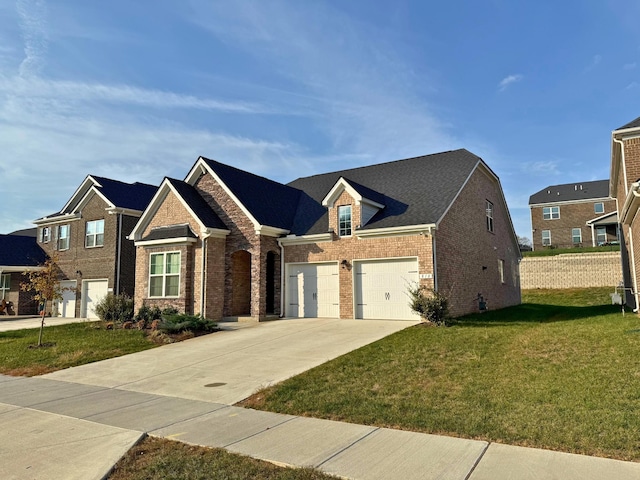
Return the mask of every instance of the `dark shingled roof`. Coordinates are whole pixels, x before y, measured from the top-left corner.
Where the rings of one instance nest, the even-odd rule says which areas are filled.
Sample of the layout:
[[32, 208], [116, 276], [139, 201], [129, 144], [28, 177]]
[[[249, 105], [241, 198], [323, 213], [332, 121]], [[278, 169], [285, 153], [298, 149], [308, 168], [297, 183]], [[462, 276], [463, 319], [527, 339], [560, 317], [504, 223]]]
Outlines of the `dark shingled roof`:
[[15, 235], [6, 235], [0, 234], [0, 266], [27, 267], [41, 265], [46, 259], [46, 254], [38, 245], [35, 237]]
[[91, 175], [101, 186], [96, 186], [97, 189], [117, 207], [141, 211], [145, 210], [150, 201], [157, 190], [156, 186], [137, 182], [130, 184], [102, 177]]
[[201, 222], [208, 228], [222, 229], [227, 230], [228, 228], [197, 191], [194, 187], [185, 182], [170, 178], [165, 178], [176, 190], [181, 197], [189, 206]]
[[605, 198], [609, 197], [609, 180], [597, 180], [599, 181], [579, 182], [559, 185], [549, 186], [530, 196], [529, 205], [560, 202]]
[[621, 130], [626, 129], [640, 127], [640, 117], [639, 117], [634, 120], [621, 127], [620, 127], [616, 130]]
[[377, 203], [384, 204], [385, 197], [380, 193], [365, 186], [361, 185], [357, 183], [352, 180], [345, 178], [344, 180], [348, 182], [362, 197], [368, 199]]
[[15, 232], [10, 232], [9, 235], [15, 235], [24, 236], [37, 237], [37, 228], [32, 228], [24, 229], [13, 231]]
[[186, 225], [166, 226], [153, 228], [149, 234], [141, 240], [145, 241], [156, 240], [161, 240], [175, 238], [196, 238], [198, 237], [194, 234], [189, 225], [185, 224]]
[[275, 227], [290, 230], [296, 215], [296, 207], [299, 203], [301, 192], [293, 188], [230, 166], [202, 157], [207, 164], [248, 210], [260, 225]]
[[386, 205], [362, 229], [371, 229], [436, 223], [443, 215], [481, 158], [464, 149], [435, 154], [297, 179], [288, 185], [306, 193], [309, 198], [303, 197], [299, 205], [292, 232], [298, 235], [324, 233], [328, 231], [328, 221], [327, 210], [319, 205], [341, 176], [355, 187], [355, 181], [361, 186], [366, 186], [368, 192], [379, 192], [379, 197], [374, 201]]

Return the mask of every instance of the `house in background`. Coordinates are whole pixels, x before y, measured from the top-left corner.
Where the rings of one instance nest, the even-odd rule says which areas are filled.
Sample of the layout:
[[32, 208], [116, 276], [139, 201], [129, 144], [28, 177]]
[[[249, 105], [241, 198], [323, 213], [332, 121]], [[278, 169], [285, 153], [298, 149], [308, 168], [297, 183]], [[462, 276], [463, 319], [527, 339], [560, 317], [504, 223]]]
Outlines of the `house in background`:
[[613, 131], [611, 145], [611, 178], [610, 182], [611, 194], [617, 201], [621, 235], [620, 234], [623, 278], [625, 290], [625, 303], [635, 309], [639, 308], [638, 291], [640, 267], [640, 219], [638, 219], [638, 211], [640, 207], [640, 117]]
[[57, 306], [57, 312], [60, 316], [95, 318], [94, 305], [109, 292], [133, 295], [135, 282], [135, 246], [127, 238], [158, 187], [140, 183], [131, 184], [96, 176], [88, 175], [60, 212], [33, 221], [37, 226], [37, 244], [48, 255], [56, 258], [63, 275], [61, 284], [65, 289], [64, 298]]
[[33, 293], [21, 291], [21, 283], [28, 281], [23, 272], [37, 269], [47, 259], [44, 251], [38, 246], [35, 236], [31, 236], [28, 231], [21, 231], [6, 235], [0, 235], [0, 303], [10, 304], [8, 311], [1, 313], [8, 313], [18, 315], [32, 315], [37, 314], [38, 304], [32, 299]]
[[582, 182], [549, 186], [532, 195], [529, 201], [531, 214], [533, 251], [548, 247], [565, 248], [601, 245], [618, 241], [618, 221], [616, 200], [609, 195], [609, 180]]
[[449, 295], [453, 316], [478, 311], [486, 299], [491, 309], [520, 304], [519, 263], [520, 251], [499, 180], [481, 158], [465, 150], [458, 150], [303, 178], [284, 185], [200, 156], [183, 181], [165, 178], [130, 235], [136, 246], [136, 308], [143, 304], [175, 307], [188, 313], [200, 314], [213, 319], [248, 316], [261, 321], [269, 316], [386, 319], [416, 319], [408, 304], [407, 288], [416, 282]]

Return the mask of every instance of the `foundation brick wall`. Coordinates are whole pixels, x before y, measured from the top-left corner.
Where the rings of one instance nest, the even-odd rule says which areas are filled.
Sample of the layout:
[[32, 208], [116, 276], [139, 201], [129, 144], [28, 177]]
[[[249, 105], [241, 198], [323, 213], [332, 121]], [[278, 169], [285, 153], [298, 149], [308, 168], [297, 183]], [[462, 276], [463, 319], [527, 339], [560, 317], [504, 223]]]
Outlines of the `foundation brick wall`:
[[616, 287], [622, 279], [621, 257], [620, 252], [595, 252], [597, 253], [566, 254], [544, 257], [524, 257], [520, 265], [521, 283], [522, 289], [534, 289], [543, 288], [554, 289], [600, 287]]
[[[533, 245], [535, 251], [544, 248], [542, 244], [542, 230], [549, 230], [551, 234], [551, 244], [564, 248], [573, 246], [572, 228], [580, 228], [582, 236], [581, 246], [592, 246], [592, 235], [591, 228], [586, 225], [587, 221], [617, 210], [615, 199], [605, 200], [600, 200], [576, 203], [564, 203], [556, 205], [560, 210], [560, 219], [543, 220], [543, 206], [531, 206]], [[614, 227], [607, 230], [607, 241], [616, 241], [617, 237]], [[604, 213], [595, 213], [594, 203], [604, 203]]]
[[[517, 244], [512, 234], [509, 218], [497, 183], [480, 168], [477, 168], [436, 231], [435, 240], [438, 290], [449, 296], [452, 315], [457, 316], [479, 311], [478, 293], [482, 295], [487, 302], [488, 308], [497, 309], [521, 303], [519, 266], [518, 262], [519, 252]], [[494, 233], [487, 231], [485, 206], [486, 199], [493, 203], [494, 211]], [[499, 260], [504, 260], [504, 283], [501, 283], [499, 273]]]

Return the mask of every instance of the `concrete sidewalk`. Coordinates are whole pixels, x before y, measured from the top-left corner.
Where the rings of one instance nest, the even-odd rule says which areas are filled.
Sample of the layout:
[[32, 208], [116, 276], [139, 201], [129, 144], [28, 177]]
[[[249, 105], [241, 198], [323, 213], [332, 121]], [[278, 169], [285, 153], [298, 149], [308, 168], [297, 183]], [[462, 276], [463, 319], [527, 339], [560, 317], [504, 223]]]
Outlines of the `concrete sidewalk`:
[[0, 475], [4, 479], [100, 479], [107, 475], [115, 462], [146, 433], [198, 445], [217, 447], [283, 465], [312, 466], [341, 477], [366, 480], [381, 479], [423, 480], [436, 479], [467, 480], [559, 479], [568, 480], [637, 480], [640, 476], [640, 464], [455, 438], [445, 437], [259, 411], [220, 404], [47, 379], [0, 376]]

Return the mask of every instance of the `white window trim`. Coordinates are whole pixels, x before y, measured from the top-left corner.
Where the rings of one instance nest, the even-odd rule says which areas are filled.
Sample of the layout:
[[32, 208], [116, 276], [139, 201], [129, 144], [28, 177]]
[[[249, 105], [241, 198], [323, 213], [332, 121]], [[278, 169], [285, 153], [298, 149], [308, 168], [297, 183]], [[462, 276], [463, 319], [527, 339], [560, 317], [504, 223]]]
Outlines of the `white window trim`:
[[487, 200], [486, 199], [485, 209], [486, 219], [486, 223], [487, 231], [488, 231], [492, 233], [494, 232], [494, 207], [493, 203]]
[[[604, 214], [605, 212], [604, 202], [597, 202], [595, 203], [594, 204], [594, 213], [597, 214]], [[597, 207], [598, 206], [599, 205], [602, 207], [600, 212]]]
[[[596, 227], [596, 245], [600, 246], [602, 244], [607, 242], [607, 234], [606, 227]], [[598, 238], [600, 235], [599, 231], [603, 231], [604, 239], [603, 241], [600, 241]]]
[[[558, 206], [551, 206], [549, 207], [543, 207], [542, 211], [543, 213], [543, 220], [547, 220], [560, 219], [560, 207]], [[549, 215], [547, 219], [546, 216], [545, 210], [549, 210]], [[554, 216], [555, 213], [557, 213], [557, 216]]]
[[[337, 207], [337, 219], [338, 235], [341, 237], [351, 237], [353, 234], [353, 210], [352, 205], [342, 205]], [[349, 224], [348, 229], [350, 233], [342, 233], [341, 223], [340, 218], [340, 213], [341, 209], [346, 209], [344, 208], [349, 208]], [[343, 229], [346, 231], [348, 228]]]
[[51, 227], [46, 226], [48, 227], [42, 227], [41, 231], [40, 232], [40, 242], [43, 243], [49, 243], [51, 239]]
[[[10, 291], [11, 283], [11, 274], [0, 274], [0, 300], [6, 299], [6, 293]], [[7, 279], [7, 283], [5, 285], [4, 279]]]
[[[158, 299], [159, 298], [180, 298], [181, 280], [181, 274], [182, 258], [181, 251], [168, 251], [166, 252], [154, 252], [149, 254], [148, 284], [148, 298]], [[169, 254], [178, 254], [180, 261], [180, 267], [177, 274], [168, 274], [172, 277], [177, 275], [178, 279], [178, 295], [166, 295], [166, 277], [168, 276], [166, 272], [166, 256]], [[162, 296], [151, 296], [151, 277], [152, 279], [151, 268], [152, 264], [151, 259], [155, 255], [163, 255], [163, 274], [153, 274], [153, 278], [161, 277], [163, 278], [162, 285]]]
[[503, 284], [505, 284], [505, 270], [504, 272], [505, 263], [503, 259], [498, 259], [498, 266], [500, 281]]
[[[551, 230], [542, 230], [542, 245], [545, 246], [550, 246], [551, 244]], [[549, 233], [548, 234], [548, 243], [545, 243], [545, 232]]]
[[[85, 248], [99, 248], [104, 246], [104, 219], [98, 219], [91, 221], [87, 221], [85, 225]], [[97, 242], [97, 236], [99, 233], [90, 234], [94, 239], [94, 244], [89, 247], [87, 240], [90, 236], [87, 232], [89, 223], [97, 223], [102, 221], [102, 234], [103, 238], [102, 239], [102, 243], [98, 245]]]
[[[581, 228], [572, 228], [572, 235], [571, 233], [572, 239], [572, 243], [575, 244], [582, 243], [582, 232]], [[579, 232], [578, 237], [579, 235], [579, 240], [577, 243], [574, 239], [575, 235], [576, 236], [573, 232], [577, 230]]]

